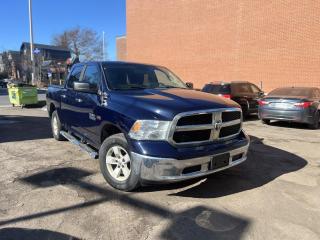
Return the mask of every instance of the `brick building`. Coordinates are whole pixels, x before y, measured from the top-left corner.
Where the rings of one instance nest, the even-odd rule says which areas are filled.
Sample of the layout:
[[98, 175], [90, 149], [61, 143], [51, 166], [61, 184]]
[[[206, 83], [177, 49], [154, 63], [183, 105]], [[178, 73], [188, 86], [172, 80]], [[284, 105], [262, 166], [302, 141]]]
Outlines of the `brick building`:
[[117, 60], [122, 60], [120, 61], [126, 60], [127, 56], [126, 53], [127, 55], [126, 42], [126, 36], [121, 36], [116, 38], [116, 46], [117, 52], [116, 54]]
[[[311, 0], [273, 0], [267, 1], [259, 0], [255, 1], [249, 0], [170, 0], [127, 0], [126, 10], [127, 24], [127, 36], [121, 41], [126, 41], [126, 53], [117, 53], [120, 58], [126, 55], [126, 60], [158, 64], [166, 66], [173, 70], [185, 81], [192, 81], [198, 89], [207, 82], [221, 80], [227, 81], [234, 80], [246, 80], [260, 85], [262, 81], [263, 89], [267, 91], [280, 86], [320, 86], [320, 2]], [[119, 51], [124, 51], [121, 44], [117, 44]]]

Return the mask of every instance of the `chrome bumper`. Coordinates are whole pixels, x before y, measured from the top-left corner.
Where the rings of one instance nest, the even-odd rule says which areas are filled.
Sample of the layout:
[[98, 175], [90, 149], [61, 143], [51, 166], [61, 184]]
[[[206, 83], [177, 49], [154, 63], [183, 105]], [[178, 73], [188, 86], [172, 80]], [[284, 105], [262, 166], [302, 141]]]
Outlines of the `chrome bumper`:
[[[194, 178], [203, 176], [223, 170], [239, 164], [243, 162], [247, 159], [247, 155], [249, 144], [239, 148], [213, 155], [183, 160], [179, 160], [171, 158], [161, 158], [153, 157], [142, 155], [132, 152], [131, 156], [134, 162], [139, 165], [140, 169], [140, 176], [141, 180], [149, 181], [154, 182], [175, 182]], [[229, 161], [228, 165], [223, 167], [211, 170], [208, 169], [209, 165], [211, 161], [212, 157], [220, 155], [226, 153], [230, 153]], [[186, 168], [201, 165], [200, 171], [190, 172], [192, 173], [183, 174], [183, 170]], [[238, 156], [242, 154], [240, 158], [232, 162], [234, 156]]]

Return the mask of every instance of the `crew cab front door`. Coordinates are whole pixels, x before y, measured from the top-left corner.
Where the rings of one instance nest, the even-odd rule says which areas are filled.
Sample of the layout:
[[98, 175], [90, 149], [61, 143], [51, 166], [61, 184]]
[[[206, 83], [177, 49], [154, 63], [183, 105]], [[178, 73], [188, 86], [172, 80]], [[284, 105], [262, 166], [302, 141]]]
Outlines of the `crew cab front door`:
[[98, 115], [98, 109], [100, 106], [100, 97], [98, 94], [98, 90], [100, 86], [102, 74], [98, 65], [93, 63], [86, 65], [84, 72], [80, 80], [82, 82], [89, 83], [90, 87], [93, 91], [88, 92], [76, 91], [75, 100], [75, 110], [74, 115], [76, 119], [77, 123], [74, 129], [79, 133], [80, 133], [85, 140], [90, 142], [94, 145], [99, 144], [99, 139], [98, 128], [101, 122], [101, 116]]

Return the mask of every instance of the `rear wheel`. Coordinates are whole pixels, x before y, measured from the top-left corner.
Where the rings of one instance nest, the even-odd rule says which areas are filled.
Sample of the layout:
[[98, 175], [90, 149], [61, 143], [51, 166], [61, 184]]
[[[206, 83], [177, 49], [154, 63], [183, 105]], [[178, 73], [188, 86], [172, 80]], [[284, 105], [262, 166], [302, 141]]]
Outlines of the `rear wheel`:
[[320, 112], [318, 111], [317, 111], [314, 117], [313, 122], [314, 123], [309, 124], [309, 128], [312, 129], [318, 129], [319, 127], [320, 116]]
[[249, 104], [247, 100], [245, 100], [241, 105], [241, 106], [243, 117], [244, 118], [248, 117], [249, 113]]
[[261, 119], [262, 123], [265, 124], [270, 124], [270, 120], [268, 119]]
[[103, 175], [106, 181], [113, 187], [120, 190], [127, 191], [131, 191], [135, 189], [139, 186], [140, 174], [140, 168], [134, 168], [133, 163], [127, 141], [124, 135], [122, 133], [116, 134], [104, 140], [104, 141], [100, 148], [99, 152], [99, 156], [100, 168]]
[[52, 113], [51, 118], [51, 125], [53, 137], [58, 141], [61, 141], [66, 139], [61, 135], [60, 131], [62, 130], [61, 124], [56, 110]]

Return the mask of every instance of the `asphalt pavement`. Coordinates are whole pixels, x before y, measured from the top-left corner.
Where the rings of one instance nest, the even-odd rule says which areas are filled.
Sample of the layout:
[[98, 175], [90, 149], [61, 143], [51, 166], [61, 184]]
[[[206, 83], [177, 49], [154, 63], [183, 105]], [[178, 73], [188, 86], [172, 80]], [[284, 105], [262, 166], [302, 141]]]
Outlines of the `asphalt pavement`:
[[26, 240], [51, 239], [61, 240], [66, 239], [112, 239], [139, 240], [170, 239], [175, 240], [210, 239], [278, 239], [315, 240], [320, 239], [319, 221], [320, 217], [319, 197], [320, 193], [320, 141], [320, 130], [309, 130], [305, 125], [275, 122], [270, 125], [264, 125], [254, 117], [244, 122], [244, 128], [252, 138], [247, 161], [228, 170], [211, 175], [206, 178], [168, 185], [144, 187], [134, 192], [126, 193], [115, 190], [107, 184], [100, 173], [98, 161], [92, 159], [77, 147], [66, 141], [56, 142], [52, 137], [49, 119], [47, 113], [35, 108], [23, 109], [10, 107], [0, 109], [0, 239]]

